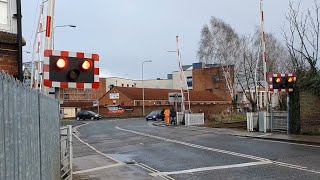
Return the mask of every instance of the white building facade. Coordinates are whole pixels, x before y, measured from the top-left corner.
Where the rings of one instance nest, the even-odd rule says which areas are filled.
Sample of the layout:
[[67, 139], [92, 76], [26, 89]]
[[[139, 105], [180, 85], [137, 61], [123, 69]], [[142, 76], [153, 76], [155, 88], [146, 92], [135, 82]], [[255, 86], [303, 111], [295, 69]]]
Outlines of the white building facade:
[[5, 32], [16, 34], [17, 34], [17, 19], [14, 17], [17, 12], [16, 4], [16, 0], [0, 0], [0, 31]]

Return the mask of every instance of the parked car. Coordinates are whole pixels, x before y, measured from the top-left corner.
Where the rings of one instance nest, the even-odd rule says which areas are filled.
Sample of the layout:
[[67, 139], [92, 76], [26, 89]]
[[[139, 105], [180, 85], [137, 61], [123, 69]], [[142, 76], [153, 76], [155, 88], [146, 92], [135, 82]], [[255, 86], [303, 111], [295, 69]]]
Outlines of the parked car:
[[153, 111], [147, 115], [146, 118], [147, 121], [152, 120], [156, 121], [158, 119], [162, 119], [162, 115], [161, 115], [160, 111]]
[[79, 122], [79, 120], [84, 120], [88, 119], [93, 120], [97, 120], [101, 119], [101, 115], [98, 114], [92, 111], [80, 111], [82, 112], [78, 112], [76, 116], [76, 118]]

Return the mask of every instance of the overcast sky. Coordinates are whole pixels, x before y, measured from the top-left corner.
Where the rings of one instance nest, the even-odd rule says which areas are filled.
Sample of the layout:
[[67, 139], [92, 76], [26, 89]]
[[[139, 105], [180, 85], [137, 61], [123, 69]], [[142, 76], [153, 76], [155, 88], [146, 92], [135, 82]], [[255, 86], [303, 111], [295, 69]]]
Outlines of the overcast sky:
[[[176, 49], [175, 38], [176, 34], [180, 36], [180, 44], [183, 64], [191, 64], [199, 61], [196, 54], [200, 37], [200, 32], [203, 25], [209, 22], [211, 16], [215, 16], [222, 19], [228, 23], [238, 32], [242, 34], [249, 34], [253, 32], [256, 26], [260, 25], [260, 15], [259, 6], [260, 0], [139, 0], [56, 0], [55, 18], [54, 25], [62, 25], [69, 24], [76, 25], [76, 28], [57, 28], [55, 32], [55, 50], [63, 50], [96, 53], [100, 55], [101, 63], [101, 74], [106, 77], [115, 76], [136, 79], [141, 79], [141, 62], [145, 60], [152, 60], [152, 63], [145, 64], [145, 69], [144, 73], [145, 79], [166, 78], [166, 74], [170, 73], [178, 69], [178, 66], [175, 53], [167, 53], [166, 51]], [[265, 0], [264, 4], [266, 17], [265, 21], [266, 31], [273, 33], [283, 41], [280, 28], [284, 25], [285, 19], [284, 13], [288, 10], [289, 0]], [[23, 9], [23, 33], [24, 37], [27, 41], [27, 46], [23, 49], [27, 51], [32, 51], [32, 34], [35, 30], [36, 25], [34, 25], [37, 6], [37, 2], [42, 0], [22, 1]], [[302, 8], [311, 7], [313, 0], [303, 0]], [[26, 55], [25, 61], [31, 59], [30, 55]]]

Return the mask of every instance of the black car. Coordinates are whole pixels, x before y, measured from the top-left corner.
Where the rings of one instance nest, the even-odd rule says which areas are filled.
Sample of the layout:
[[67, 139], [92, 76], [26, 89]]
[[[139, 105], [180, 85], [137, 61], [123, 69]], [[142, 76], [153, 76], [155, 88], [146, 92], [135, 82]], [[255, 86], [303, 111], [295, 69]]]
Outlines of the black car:
[[80, 111], [82, 112], [78, 112], [76, 116], [76, 119], [79, 120], [84, 120], [88, 119], [93, 120], [97, 120], [101, 119], [101, 115], [98, 114], [92, 111]]
[[152, 120], [156, 121], [158, 119], [162, 119], [162, 116], [160, 111], [153, 111], [147, 115], [146, 118], [147, 122], [148, 120]]

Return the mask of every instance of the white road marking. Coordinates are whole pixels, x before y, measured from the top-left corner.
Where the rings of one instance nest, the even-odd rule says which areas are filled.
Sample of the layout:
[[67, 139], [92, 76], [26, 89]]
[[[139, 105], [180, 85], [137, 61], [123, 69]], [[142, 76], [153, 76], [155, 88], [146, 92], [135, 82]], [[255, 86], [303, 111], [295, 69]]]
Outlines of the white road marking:
[[[149, 174], [152, 175], [154, 173], [160, 173], [159, 171], [152, 168], [146, 165], [141, 163], [139, 163], [135, 164], [135, 165], [144, 169], [152, 173]], [[164, 179], [169, 180], [175, 180], [175, 179], [165, 174], [160, 174], [157, 176], [159, 176]]]
[[178, 144], [186, 145], [187, 146], [196, 148], [201, 149], [207, 150], [209, 151], [222, 153], [235, 156], [247, 158], [259, 161], [266, 162], [270, 162], [276, 165], [277, 165], [289, 168], [313, 173], [320, 174], [320, 171], [307, 169], [307, 167], [304, 167], [296, 165], [280, 162], [276, 161], [272, 161], [268, 159], [260, 157], [249, 155], [238, 153], [230, 151], [223, 150], [212, 148], [207, 147], [190, 143], [180, 141], [171, 139], [164, 138], [159, 136], [156, 136], [149, 134], [139, 132], [130, 130], [128, 129], [121, 128], [117, 126], [116, 129], [117, 129], [139, 135], [153, 138], [161, 140]]
[[166, 172], [157, 172], [149, 174], [152, 176], [168, 175], [181, 174], [182, 174], [198, 172], [208, 171], [215, 170], [223, 169], [238, 168], [252, 166], [263, 165], [267, 164], [271, 164], [273, 162], [267, 161], [258, 161], [260, 162], [255, 162], [245, 163], [229, 165], [219, 166], [204, 167], [200, 168], [191, 169], [178, 171]]
[[142, 133], [135, 131], [130, 130], [121, 128], [117, 126], [116, 128], [120, 130], [130, 132], [136, 134], [142, 135], [143, 136], [150, 137], [161, 140], [169, 142], [171, 142], [184, 145], [191, 147], [198, 148], [198, 149], [202, 149], [210, 151], [222, 153], [231, 155], [240, 157], [247, 158], [259, 161], [270, 161], [269, 159], [258, 157], [250, 155], [243, 154], [230, 151], [223, 150], [219, 149], [211, 148], [203, 146], [190, 143], [165, 138], [148, 134]]
[[73, 134], [73, 136], [77, 138], [80, 142], [86, 145], [97, 153], [114, 161], [118, 163], [120, 163], [125, 164], [123, 163], [122, 162], [115, 159], [105, 154], [98, 150], [94, 147], [84, 141], [77, 136], [78, 135]]
[[116, 167], [124, 165], [123, 163], [118, 163], [116, 164], [108, 165], [100, 167], [96, 167], [96, 168], [89, 169], [78, 171], [73, 172], [73, 174], [79, 174], [91, 172], [105, 169]]
[[320, 148], [320, 146], [316, 145], [312, 145], [297, 143], [290, 142], [280, 141], [265, 139], [256, 139], [254, 140], [261, 141], [265, 141], [278, 143], [287, 144], [300, 146], [311, 147]]
[[[301, 143], [287, 142], [283, 141], [279, 141], [268, 139], [266, 139], [262, 138], [271, 135], [273, 134], [271, 133], [269, 133], [256, 136], [245, 136], [234, 134], [227, 134], [219, 132], [216, 132], [208, 130], [203, 130], [208, 128], [204, 127], [196, 127], [196, 126], [191, 128], [189, 127], [184, 127], [185, 129], [189, 129], [189, 130], [202, 132], [209, 133], [217, 134], [222, 135], [229, 135], [233, 136], [249, 138], [253, 138], [254, 140], [261, 141], [266, 141], [278, 143], [294, 145], [300, 146], [311, 147], [320, 148], [320, 146], [318, 145], [310, 145]], [[261, 137], [261, 139], [254, 139], [254, 137]]]
[[[114, 167], [118, 167], [119, 166], [124, 165], [126, 164], [113, 158], [103, 153], [92, 146], [84, 141], [80, 138], [74, 133], [73, 132], [73, 136], [74, 136], [82, 143], [86, 145], [97, 153], [106, 157], [112, 160], [117, 162], [117, 164], [102, 166], [103, 167], [98, 167], [90, 169], [78, 171], [73, 172], [73, 174], [79, 174], [84, 173], [91, 172], [99, 170], [106, 169]], [[144, 164], [140, 163], [138, 164], [134, 164], [136, 165], [143, 168], [144, 169], [148, 170], [148, 171], [153, 173], [155, 172], [159, 172], [159, 171], [152, 168]], [[166, 180], [176, 180], [166, 175], [160, 175], [160, 177]], [[90, 124], [91, 123], [86, 123], [81, 125], [80, 125], [74, 128], [77, 132], [77, 128]]]

